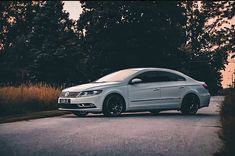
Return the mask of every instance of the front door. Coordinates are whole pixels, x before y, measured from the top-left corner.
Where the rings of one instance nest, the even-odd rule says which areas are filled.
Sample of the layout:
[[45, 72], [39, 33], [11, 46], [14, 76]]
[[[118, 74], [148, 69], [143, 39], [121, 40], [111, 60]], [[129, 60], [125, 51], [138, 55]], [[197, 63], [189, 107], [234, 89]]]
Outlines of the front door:
[[141, 83], [137, 84], [133, 84], [128, 86], [129, 94], [129, 104], [130, 108], [139, 109], [151, 109], [156, 108], [157, 104], [159, 104], [159, 101], [161, 97], [161, 91], [158, 87], [156, 83]]
[[134, 77], [142, 80], [142, 82], [135, 84], [130, 84], [128, 85], [129, 97], [129, 105], [130, 109], [154, 109], [159, 107], [156, 107], [160, 104], [161, 96], [161, 90], [156, 81], [155, 83], [156, 77], [156, 72], [154, 71], [149, 71], [140, 74]]

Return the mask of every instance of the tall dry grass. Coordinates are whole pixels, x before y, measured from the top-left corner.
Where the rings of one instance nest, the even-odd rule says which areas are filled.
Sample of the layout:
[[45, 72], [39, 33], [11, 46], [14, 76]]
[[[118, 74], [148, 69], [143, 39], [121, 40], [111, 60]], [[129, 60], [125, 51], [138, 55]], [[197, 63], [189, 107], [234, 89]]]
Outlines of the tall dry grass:
[[31, 112], [38, 111], [50, 110], [57, 109], [57, 99], [62, 89], [54, 87], [44, 84], [37, 84], [35, 85], [23, 85], [16, 87], [12, 86], [2, 87], [0, 89], [0, 116], [25, 113]]

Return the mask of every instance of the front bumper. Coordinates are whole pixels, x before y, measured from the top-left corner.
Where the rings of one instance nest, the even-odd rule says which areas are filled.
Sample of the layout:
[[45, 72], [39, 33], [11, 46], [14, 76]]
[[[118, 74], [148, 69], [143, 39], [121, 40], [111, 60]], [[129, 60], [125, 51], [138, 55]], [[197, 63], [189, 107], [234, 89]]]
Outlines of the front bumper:
[[[91, 112], [102, 112], [103, 97], [100, 95], [97, 95], [93, 96], [84, 97], [74, 98], [64, 98], [60, 97], [58, 100], [58, 108], [59, 110], [70, 111], [74, 111]], [[64, 101], [63, 99], [65, 99], [69, 101], [69, 103], [61, 103], [62, 99]]]

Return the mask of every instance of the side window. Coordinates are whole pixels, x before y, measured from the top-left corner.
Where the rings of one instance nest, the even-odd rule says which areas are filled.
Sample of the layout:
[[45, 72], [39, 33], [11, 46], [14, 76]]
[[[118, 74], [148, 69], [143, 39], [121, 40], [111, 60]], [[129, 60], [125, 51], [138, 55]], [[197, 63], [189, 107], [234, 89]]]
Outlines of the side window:
[[154, 71], [149, 71], [147, 72], [146, 72], [136, 76], [135, 78], [138, 78], [142, 80], [142, 83], [145, 83], [156, 82], [156, 72]]
[[159, 79], [158, 77], [158, 82], [162, 82], [177, 81], [185, 81], [185, 78], [181, 76], [177, 75], [173, 73], [161, 71], [159, 71], [157, 75], [158, 75]]
[[183, 77], [178, 75], [175, 75], [178, 82], [179, 81], [185, 81], [187, 80]]
[[143, 73], [135, 77], [136, 78], [142, 79], [143, 83], [158, 82], [162, 82], [179, 81], [185, 81], [185, 78], [181, 76], [171, 73], [163, 71], [150, 71]]

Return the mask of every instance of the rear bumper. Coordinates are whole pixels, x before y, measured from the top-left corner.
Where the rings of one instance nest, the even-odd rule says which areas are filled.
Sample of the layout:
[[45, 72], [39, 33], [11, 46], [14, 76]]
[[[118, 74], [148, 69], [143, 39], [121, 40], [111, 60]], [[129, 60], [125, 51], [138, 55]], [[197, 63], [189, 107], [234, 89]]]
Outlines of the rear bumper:
[[204, 94], [200, 96], [200, 108], [204, 107], [208, 107], [210, 103], [210, 94], [208, 93], [209, 94]]

